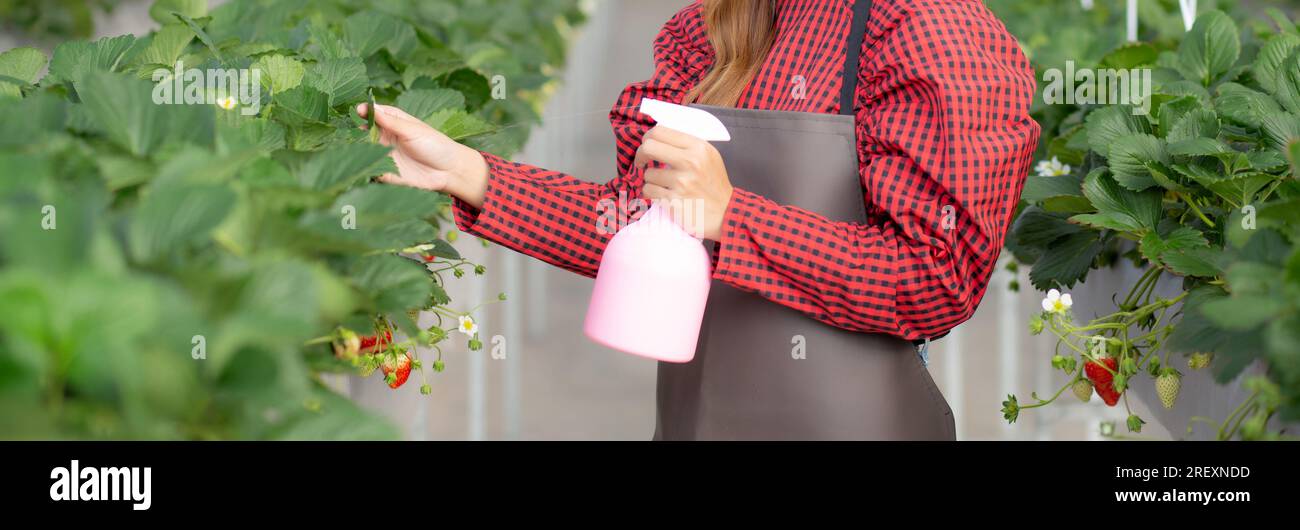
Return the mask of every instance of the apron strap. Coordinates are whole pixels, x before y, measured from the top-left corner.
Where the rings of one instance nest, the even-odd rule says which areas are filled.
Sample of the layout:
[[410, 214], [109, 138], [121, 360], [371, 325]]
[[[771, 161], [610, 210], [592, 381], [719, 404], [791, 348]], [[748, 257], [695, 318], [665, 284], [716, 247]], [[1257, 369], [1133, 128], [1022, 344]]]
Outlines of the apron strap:
[[855, 97], [860, 71], [860, 62], [861, 50], [865, 41], [866, 29], [870, 18], [871, 0], [856, 0], [852, 8], [852, 16], [851, 29], [846, 46], [848, 53], [846, 54], [840, 98], [840, 115], [855, 115]]

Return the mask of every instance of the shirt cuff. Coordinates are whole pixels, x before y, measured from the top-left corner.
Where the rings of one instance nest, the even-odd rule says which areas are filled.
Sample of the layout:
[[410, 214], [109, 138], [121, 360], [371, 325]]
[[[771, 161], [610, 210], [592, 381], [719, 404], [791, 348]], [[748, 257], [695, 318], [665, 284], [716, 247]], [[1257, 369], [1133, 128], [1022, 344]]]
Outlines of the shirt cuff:
[[483, 229], [493, 215], [501, 201], [506, 200], [501, 191], [502, 187], [497, 180], [513, 178], [518, 174], [517, 164], [492, 154], [484, 152], [482, 154], [487, 164], [488, 170], [488, 181], [484, 201], [481, 208], [476, 208], [458, 198], [453, 198], [453, 212], [456, 225], [460, 231], [483, 238]]
[[745, 278], [748, 274], [744, 272], [745, 268], [743, 262], [752, 257], [753, 240], [748, 229], [749, 220], [757, 211], [763, 199], [757, 195], [740, 188], [733, 188], [733, 192], [723, 219], [721, 236], [714, 259], [713, 279], [725, 282], [736, 287], [752, 290]]

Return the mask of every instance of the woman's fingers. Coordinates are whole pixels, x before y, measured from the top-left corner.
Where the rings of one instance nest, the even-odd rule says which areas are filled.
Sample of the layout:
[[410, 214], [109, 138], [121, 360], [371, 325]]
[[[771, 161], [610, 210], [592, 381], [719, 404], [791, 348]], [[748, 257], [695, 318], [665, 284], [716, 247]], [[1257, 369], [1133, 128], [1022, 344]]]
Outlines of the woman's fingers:
[[646, 137], [679, 148], [684, 149], [689, 148], [703, 141], [696, 137], [680, 131], [660, 126], [656, 126], [646, 133]]
[[634, 161], [634, 167], [645, 167], [651, 162], [658, 162], [677, 168], [683, 167], [688, 159], [686, 153], [682, 149], [648, 137], [642, 143], [636, 154]]
[[[390, 134], [398, 141], [417, 138], [427, 133], [433, 129], [427, 124], [411, 116], [399, 108], [385, 105], [377, 105], [375, 119], [378, 126], [382, 128], [385, 133]], [[368, 118], [370, 109], [368, 104], [362, 104], [357, 107], [357, 114], [363, 118]]]
[[643, 196], [649, 199], [653, 200], [668, 199], [672, 198], [671, 191], [667, 188], [654, 184], [648, 184], [643, 187], [642, 192]]
[[644, 173], [644, 178], [647, 183], [652, 184], [669, 189], [676, 189], [678, 184], [681, 180], [682, 175], [676, 170], [669, 168], [647, 168]]

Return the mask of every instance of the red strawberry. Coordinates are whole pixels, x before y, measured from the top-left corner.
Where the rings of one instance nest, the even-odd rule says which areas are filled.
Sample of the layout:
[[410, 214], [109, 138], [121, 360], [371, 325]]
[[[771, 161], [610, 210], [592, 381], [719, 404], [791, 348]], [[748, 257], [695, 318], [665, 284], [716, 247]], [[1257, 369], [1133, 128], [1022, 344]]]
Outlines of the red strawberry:
[[1108, 406], [1115, 406], [1118, 402], [1121, 394], [1115, 390], [1113, 384], [1114, 374], [1118, 369], [1119, 362], [1117, 358], [1105, 358], [1100, 360], [1105, 366], [1091, 360], [1085, 363], [1085, 374], [1092, 383], [1096, 392]]
[[435, 261], [436, 260], [436, 256], [432, 255], [424, 255], [422, 260], [426, 263], [431, 263]]
[[377, 335], [365, 336], [360, 338], [360, 351], [363, 353], [376, 353], [384, 350], [391, 341], [391, 331], [385, 331], [382, 339]]
[[404, 384], [408, 379], [411, 369], [411, 363], [412, 359], [409, 353], [403, 352], [397, 355], [387, 355], [381, 365], [381, 369], [385, 375], [385, 380], [390, 388], [395, 389]]

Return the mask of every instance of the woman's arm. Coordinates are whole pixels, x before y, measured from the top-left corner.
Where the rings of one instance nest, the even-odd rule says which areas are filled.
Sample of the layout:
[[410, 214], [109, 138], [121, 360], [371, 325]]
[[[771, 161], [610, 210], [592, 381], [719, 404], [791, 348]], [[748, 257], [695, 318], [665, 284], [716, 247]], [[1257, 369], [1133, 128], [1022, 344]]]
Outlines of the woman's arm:
[[883, 34], [865, 56], [858, 114], [859, 157], [870, 219], [867, 224], [839, 222], [735, 188], [723, 220], [715, 278], [839, 327], [916, 339], [937, 336], [969, 318], [982, 298], [998, 256], [1040, 133], [1028, 113], [1034, 92], [1034, 75], [1012, 35], [978, 2], [931, 2], [912, 2], [909, 13], [881, 9], [868, 34]]
[[[506, 247], [587, 276], [595, 276], [602, 253], [614, 231], [597, 229], [604, 207], [615, 205], [622, 216], [631, 201], [641, 198], [645, 172], [633, 166], [633, 158], [653, 120], [637, 111], [644, 97], [679, 103], [686, 92], [708, 69], [711, 59], [703, 50], [707, 43], [697, 3], [678, 13], [663, 27], [654, 44], [655, 72], [649, 80], [630, 85], [624, 90], [610, 114], [616, 140], [618, 177], [604, 184], [585, 182], [573, 176], [507, 160], [488, 154], [483, 155], [488, 175], [479, 187], [469, 183], [462, 191], [448, 190], [456, 197], [455, 210], [457, 224], [462, 230]], [[482, 189], [482, 201], [476, 201], [475, 189]]]

